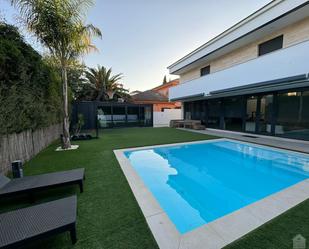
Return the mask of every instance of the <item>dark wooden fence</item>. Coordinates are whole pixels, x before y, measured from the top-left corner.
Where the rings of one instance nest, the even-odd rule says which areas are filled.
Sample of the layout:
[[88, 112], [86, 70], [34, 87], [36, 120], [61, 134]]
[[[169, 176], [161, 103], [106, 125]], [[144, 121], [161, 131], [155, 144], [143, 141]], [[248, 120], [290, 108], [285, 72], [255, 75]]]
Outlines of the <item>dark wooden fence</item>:
[[27, 130], [20, 133], [16, 133], [0, 136], [0, 173], [7, 173], [11, 168], [11, 162], [15, 160], [22, 160], [23, 163], [33, 157], [55, 140], [60, 137], [60, 135], [62, 132], [62, 124], [57, 124], [51, 126], [33, 131], [31, 130]]

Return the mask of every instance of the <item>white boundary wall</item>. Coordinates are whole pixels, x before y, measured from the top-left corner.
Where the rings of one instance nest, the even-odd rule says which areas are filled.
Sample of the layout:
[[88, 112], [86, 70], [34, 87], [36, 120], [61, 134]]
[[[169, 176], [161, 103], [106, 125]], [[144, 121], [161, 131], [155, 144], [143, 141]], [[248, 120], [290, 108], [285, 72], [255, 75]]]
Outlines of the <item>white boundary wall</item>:
[[168, 127], [170, 122], [170, 120], [181, 119], [182, 119], [182, 110], [180, 109], [166, 109], [162, 112], [153, 112], [153, 127]]

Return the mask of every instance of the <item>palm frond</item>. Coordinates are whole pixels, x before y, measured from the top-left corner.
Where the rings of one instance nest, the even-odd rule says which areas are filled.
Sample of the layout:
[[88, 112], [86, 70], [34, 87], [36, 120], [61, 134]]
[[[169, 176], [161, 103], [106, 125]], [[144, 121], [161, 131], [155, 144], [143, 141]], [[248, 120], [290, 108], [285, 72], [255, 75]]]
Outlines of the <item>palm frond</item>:
[[87, 79], [89, 84], [91, 84], [92, 88], [95, 92], [95, 96], [103, 97], [104, 96], [108, 96], [108, 92], [112, 92], [119, 95], [119, 96], [123, 96], [120, 94], [125, 94], [129, 91], [128, 90], [123, 88], [122, 84], [119, 83], [123, 76], [120, 72], [120, 74], [112, 75], [112, 68], [107, 69], [103, 66], [98, 66], [95, 68], [88, 68], [88, 69], [85, 75]]
[[103, 37], [100, 29], [91, 24], [84, 24], [84, 15], [86, 10], [93, 4], [93, 0], [10, 0], [11, 4], [18, 9], [28, 30], [32, 32], [38, 39], [41, 43], [49, 49], [52, 55], [61, 58], [61, 61], [67, 61], [78, 56], [99, 50], [92, 43], [92, 37]]

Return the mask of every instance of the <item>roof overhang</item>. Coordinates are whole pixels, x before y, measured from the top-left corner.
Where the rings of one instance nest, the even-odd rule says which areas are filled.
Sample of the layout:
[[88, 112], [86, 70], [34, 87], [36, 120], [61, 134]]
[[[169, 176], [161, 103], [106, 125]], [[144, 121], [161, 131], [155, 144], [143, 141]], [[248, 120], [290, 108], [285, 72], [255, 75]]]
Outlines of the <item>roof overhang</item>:
[[245, 95], [269, 92], [287, 90], [292, 89], [296, 89], [305, 87], [309, 87], [309, 84], [308, 75], [299, 75], [297, 76], [296, 76], [280, 79], [248, 85], [229, 89], [225, 89], [220, 91], [211, 92], [209, 97], [214, 98], [234, 96], [241, 95]]
[[309, 88], [309, 79], [308, 75], [298, 75], [300, 76], [288, 77], [290, 78], [279, 79], [272, 81], [253, 84], [248, 85], [237, 88], [231, 89], [226, 89], [219, 91], [215, 91], [208, 95], [202, 94], [197, 94], [193, 96], [185, 96], [177, 98], [171, 99], [171, 101], [180, 101], [184, 102], [189, 101], [193, 101], [207, 99], [221, 98], [226, 97], [230, 97], [244, 95], [251, 95], [272, 92], [280, 91], [289, 90], [293, 89], [294, 90], [302, 88]]
[[295, 88], [305, 87], [309, 87], [308, 80], [309, 66], [308, 62], [309, 54], [309, 40], [283, 49], [281, 49], [268, 54], [235, 66], [192, 80], [169, 89], [169, 96], [172, 101], [194, 98], [208, 98], [247, 94], [253, 94], [259, 92], [276, 91]]
[[285, 27], [309, 16], [309, 1], [305, 0], [275, 0], [237, 24], [184, 57], [168, 67], [171, 74], [181, 74], [191, 70], [194, 68], [204, 65], [213, 60], [236, 49], [244, 46], [279, 30]]
[[187, 95], [181, 97], [175, 98], [170, 99], [170, 101], [187, 101], [191, 100], [190, 101], [203, 99], [205, 96], [205, 94], [203, 93], [199, 93], [201, 94]]

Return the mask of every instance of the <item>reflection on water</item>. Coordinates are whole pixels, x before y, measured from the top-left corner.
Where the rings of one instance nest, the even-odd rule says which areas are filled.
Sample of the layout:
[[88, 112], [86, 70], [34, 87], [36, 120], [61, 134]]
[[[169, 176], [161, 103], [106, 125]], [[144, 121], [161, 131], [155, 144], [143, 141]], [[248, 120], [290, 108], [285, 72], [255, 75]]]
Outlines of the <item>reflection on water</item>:
[[305, 179], [309, 176], [308, 170], [309, 158], [298, 154], [272, 150], [229, 141], [214, 142], [173, 147], [165, 147], [127, 152], [126, 155], [135, 169], [181, 233], [184, 233], [227, 214]]

